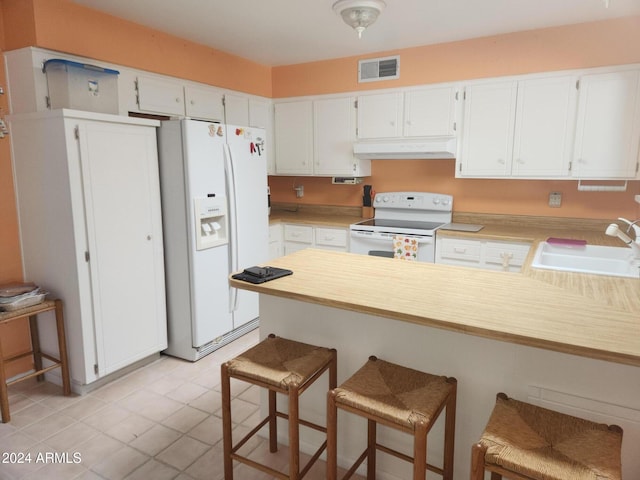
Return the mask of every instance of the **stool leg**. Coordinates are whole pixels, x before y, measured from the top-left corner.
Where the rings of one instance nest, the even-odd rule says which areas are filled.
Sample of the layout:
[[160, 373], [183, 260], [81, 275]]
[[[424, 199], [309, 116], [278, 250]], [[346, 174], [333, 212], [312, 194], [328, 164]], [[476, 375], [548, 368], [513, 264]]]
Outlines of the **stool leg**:
[[337, 409], [335, 401], [335, 393], [332, 388], [328, 393], [327, 398], [327, 465], [326, 480], [337, 480]]
[[486, 449], [484, 446], [479, 443], [473, 445], [472, 449], [471, 460], [471, 469], [470, 480], [484, 480], [485, 466], [484, 460]]
[[4, 358], [2, 350], [1, 341], [0, 342], [0, 408], [2, 420], [3, 423], [8, 423], [10, 420], [10, 414], [8, 398], [8, 391], [6, 381], [6, 376], [4, 364]]
[[269, 389], [268, 394], [269, 423], [269, 448], [271, 453], [276, 453], [278, 448], [277, 443], [277, 434], [276, 397], [276, 392]]
[[[37, 319], [37, 315], [32, 315], [28, 317], [29, 323], [31, 342], [34, 365], [35, 371], [39, 371], [42, 370], [42, 354], [39, 339], [39, 333]], [[39, 382], [44, 380], [44, 373], [36, 377]]]
[[289, 419], [289, 480], [298, 480], [299, 478], [300, 467], [299, 456], [299, 385], [295, 383], [289, 385], [289, 413], [288, 411]]
[[367, 446], [367, 480], [375, 480], [376, 476], [376, 457], [377, 449], [376, 451], [377, 435], [377, 425], [374, 420], [368, 419]]
[[457, 393], [457, 382], [453, 377], [446, 380], [454, 386], [447, 401], [445, 417], [444, 451], [443, 476], [443, 480], [453, 480], [454, 453], [455, 433], [455, 425]]
[[233, 461], [231, 456], [233, 447], [232, 442], [231, 409], [231, 404], [230, 381], [227, 363], [221, 365], [221, 383], [222, 405], [223, 446], [224, 480], [233, 480]]
[[415, 428], [414, 437], [414, 450], [413, 473], [413, 480], [425, 480], [426, 472], [426, 466], [427, 438], [428, 430], [426, 422], [422, 421], [418, 421], [414, 428]]
[[67, 351], [66, 338], [62, 302], [60, 299], [55, 301], [55, 313], [57, 330], [59, 353], [59, 357], [61, 365], [61, 370], [63, 386], [63, 393], [67, 396], [71, 394], [70, 376], [69, 371]]

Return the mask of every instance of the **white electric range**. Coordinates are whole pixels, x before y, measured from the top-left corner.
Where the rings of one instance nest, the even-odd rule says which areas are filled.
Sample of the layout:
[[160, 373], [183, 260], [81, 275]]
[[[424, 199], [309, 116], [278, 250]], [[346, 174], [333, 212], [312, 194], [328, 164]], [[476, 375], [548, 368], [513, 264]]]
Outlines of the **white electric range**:
[[375, 210], [374, 218], [350, 225], [350, 252], [360, 254], [394, 258], [393, 240], [399, 237], [409, 237], [417, 240], [418, 248], [417, 261], [434, 263], [435, 259], [435, 233], [438, 228], [451, 222], [452, 216], [453, 197], [448, 195], [424, 192], [388, 192], [376, 194], [373, 203]]

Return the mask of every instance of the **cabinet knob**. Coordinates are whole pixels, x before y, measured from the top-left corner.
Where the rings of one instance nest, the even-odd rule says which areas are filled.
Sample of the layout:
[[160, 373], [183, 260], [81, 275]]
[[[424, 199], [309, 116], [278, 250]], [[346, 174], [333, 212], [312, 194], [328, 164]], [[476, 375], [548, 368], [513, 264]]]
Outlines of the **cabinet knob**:
[[519, 158], [515, 160], [517, 161], [516, 162], [519, 164], [523, 164], [526, 162], [523, 159]]
[[152, 238], [152, 236], [151, 235], [147, 235], [147, 237], [146, 237], [149, 242]]
[[175, 103], [180, 103], [180, 100], [182, 100], [178, 97], [176, 97], [175, 101], [177, 102]]
[[497, 162], [502, 165], [506, 164], [505, 163], [505, 160], [501, 158], [497, 159]]

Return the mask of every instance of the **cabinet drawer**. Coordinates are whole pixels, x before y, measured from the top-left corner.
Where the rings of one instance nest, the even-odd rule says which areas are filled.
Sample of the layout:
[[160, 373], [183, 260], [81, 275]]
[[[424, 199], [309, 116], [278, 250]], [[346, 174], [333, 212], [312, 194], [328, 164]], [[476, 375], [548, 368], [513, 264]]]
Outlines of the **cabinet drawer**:
[[313, 227], [309, 226], [295, 225], [284, 225], [284, 237], [285, 241], [302, 243], [311, 244], [313, 243]]
[[485, 262], [488, 264], [497, 264], [504, 267], [513, 266], [522, 266], [528, 254], [531, 245], [525, 243], [519, 244], [495, 242], [487, 242], [485, 249]]
[[315, 228], [315, 241], [316, 245], [326, 246], [347, 247], [347, 232], [345, 229], [323, 228]]
[[481, 256], [481, 242], [469, 241], [457, 239], [444, 238], [438, 241], [439, 253], [439, 257], [445, 259], [462, 260], [460, 261], [479, 263]]

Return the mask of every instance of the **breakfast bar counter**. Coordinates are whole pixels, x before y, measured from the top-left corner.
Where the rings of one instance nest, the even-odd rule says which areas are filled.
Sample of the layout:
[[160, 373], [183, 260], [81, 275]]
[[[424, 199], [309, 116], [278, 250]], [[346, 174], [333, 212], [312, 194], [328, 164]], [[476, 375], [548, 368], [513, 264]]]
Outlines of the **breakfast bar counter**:
[[[260, 292], [260, 337], [272, 333], [306, 342], [338, 349], [338, 382], [344, 381], [372, 355], [434, 374], [457, 377], [459, 388], [456, 433], [455, 478], [468, 478], [471, 446], [478, 438], [488, 418], [497, 392], [502, 391], [515, 398], [605, 423], [617, 423], [625, 429], [623, 445], [624, 478], [640, 478], [640, 460], [636, 456], [640, 437], [640, 280], [548, 271], [543, 273], [525, 268], [522, 273], [495, 272], [461, 267], [403, 261], [338, 252], [308, 249], [270, 261], [270, 265], [293, 270], [293, 275], [257, 285], [231, 280], [232, 286]], [[339, 420], [340, 463], [347, 464], [360, 453], [362, 427], [347, 415]], [[406, 466], [383, 456], [380, 465], [381, 478], [406, 478]], [[307, 409], [312, 420], [323, 421], [326, 392], [312, 392]], [[430, 461], [439, 461], [438, 427], [429, 446]], [[409, 445], [404, 437], [387, 430], [381, 434], [399, 445]], [[303, 438], [311, 449], [321, 440], [312, 435]]]

